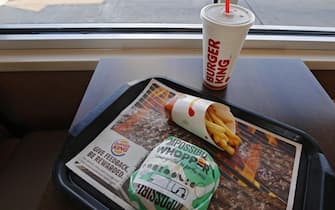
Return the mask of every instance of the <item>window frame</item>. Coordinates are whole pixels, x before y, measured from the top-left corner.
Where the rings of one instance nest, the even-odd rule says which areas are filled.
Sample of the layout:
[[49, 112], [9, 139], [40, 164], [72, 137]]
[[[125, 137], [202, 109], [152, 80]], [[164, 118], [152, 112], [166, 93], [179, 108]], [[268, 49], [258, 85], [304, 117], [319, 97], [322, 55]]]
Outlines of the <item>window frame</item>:
[[[202, 42], [201, 24], [119, 24], [61, 24], [53, 25], [49, 24], [43, 25], [0, 25], [0, 71], [61, 71], [92, 70], [101, 58], [122, 55], [148, 55], [153, 54], [185, 56], [201, 56]], [[325, 70], [335, 70], [335, 28], [311, 27], [269, 26], [255, 25], [250, 30], [242, 49], [241, 56], [252, 57], [271, 57], [300, 58], [310, 69]]]
[[[201, 24], [144, 24], [118, 23], [116, 24], [38, 24], [0, 25], [0, 50], [5, 49], [95, 49], [143, 48], [201, 48], [201, 42], [202, 38], [201, 29]], [[322, 50], [335, 50], [335, 28], [315, 27], [285, 26], [271, 26], [255, 25], [250, 30], [243, 47], [245, 49], [269, 49]]]

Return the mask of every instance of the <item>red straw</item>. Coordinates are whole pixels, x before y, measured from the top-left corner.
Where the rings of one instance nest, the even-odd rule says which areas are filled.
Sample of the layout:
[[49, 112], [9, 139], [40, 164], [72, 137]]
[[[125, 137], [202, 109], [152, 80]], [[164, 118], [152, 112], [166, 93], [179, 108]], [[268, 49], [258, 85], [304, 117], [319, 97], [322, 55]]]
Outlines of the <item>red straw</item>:
[[226, 5], [225, 6], [225, 10], [226, 14], [229, 14], [230, 10], [230, 0], [225, 0]]

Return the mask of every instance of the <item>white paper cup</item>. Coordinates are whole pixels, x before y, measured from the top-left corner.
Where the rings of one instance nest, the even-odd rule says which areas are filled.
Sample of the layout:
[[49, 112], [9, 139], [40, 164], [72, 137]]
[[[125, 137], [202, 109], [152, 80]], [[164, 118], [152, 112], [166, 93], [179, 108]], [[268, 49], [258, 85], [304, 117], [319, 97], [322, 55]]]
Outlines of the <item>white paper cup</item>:
[[201, 17], [203, 24], [203, 75], [204, 85], [210, 89], [219, 90], [224, 89], [228, 83], [236, 60], [239, 55], [245, 39], [251, 26], [252, 26], [255, 20], [254, 14], [249, 10], [238, 5], [232, 4], [230, 6], [230, 12], [227, 16], [225, 12], [225, 4], [210, 4], [201, 9]]

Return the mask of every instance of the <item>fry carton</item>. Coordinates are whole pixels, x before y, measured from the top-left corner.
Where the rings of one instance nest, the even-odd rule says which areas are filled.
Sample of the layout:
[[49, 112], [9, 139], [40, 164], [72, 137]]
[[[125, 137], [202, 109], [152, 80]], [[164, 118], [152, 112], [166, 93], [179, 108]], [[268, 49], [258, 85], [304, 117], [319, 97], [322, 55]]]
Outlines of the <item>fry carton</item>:
[[165, 107], [169, 115], [170, 120], [171, 120], [180, 126], [205, 140], [212, 144], [218, 148], [225, 151], [231, 155], [235, 154], [235, 148], [241, 143], [241, 139], [235, 134], [236, 130], [236, 123], [234, 117], [230, 111], [229, 107], [223, 104], [184, 94], [179, 94], [168, 102]]

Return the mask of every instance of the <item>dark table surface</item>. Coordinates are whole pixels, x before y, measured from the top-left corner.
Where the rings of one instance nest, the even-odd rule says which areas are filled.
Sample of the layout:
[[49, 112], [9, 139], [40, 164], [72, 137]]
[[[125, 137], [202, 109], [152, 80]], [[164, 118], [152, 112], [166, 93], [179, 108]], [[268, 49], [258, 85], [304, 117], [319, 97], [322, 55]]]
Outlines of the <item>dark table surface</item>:
[[151, 77], [162, 76], [171, 79], [196, 90], [202, 90], [218, 97], [226, 101], [231, 104], [292, 126], [307, 133], [316, 139], [333, 169], [335, 168], [335, 105], [316, 79], [302, 61], [294, 59], [270, 59], [240, 58], [237, 63], [230, 82], [224, 91], [212, 91], [208, 90], [202, 86], [202, 57], [166, 56], [121, 56], [101, 60], [98, 64], [80, 105], [69, 132], [73, 133], [77, 124], [87, 118], [90, 112], [103, 103], [108, 105], [108, 98], [119, 88], [124, 84], [133, 80], [139, 80]]

